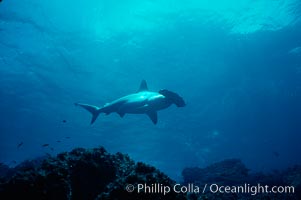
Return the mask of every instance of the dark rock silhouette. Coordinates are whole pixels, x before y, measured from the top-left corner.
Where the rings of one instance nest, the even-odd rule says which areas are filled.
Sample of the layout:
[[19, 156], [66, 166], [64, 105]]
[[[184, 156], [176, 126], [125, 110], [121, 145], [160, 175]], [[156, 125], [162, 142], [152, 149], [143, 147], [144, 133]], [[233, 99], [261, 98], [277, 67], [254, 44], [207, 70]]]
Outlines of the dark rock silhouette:
[[[260, 173], [250, 173], [246, 166], [238, 159], [229, 159], [216, 163], [204, 168], [187, 168], [182, 171], [184, 181], [181, 185], [186, 186], [190, 184], [199, 186], [201, 192], [197, 193], [176, 193], [172, 191], [166, 194], [155, 192], [151, 193], [137, 192], [138, 184], [145, 184], [149, 186], [158, 183], [172, 188], [176, 183], [155, 168], [140, 162], [136, 163], [126, 155], [120, 153], [110, 154], [103, 148], [99, 148], [89, 149], [77, 148], [68, 153], [63, 153], [59, 154], [55, 157], [48, 155], [32, 160], [25, 161], [13, 168], [0, 163], [0, 200], [18, 199], [45, 200], [73, 200], [108, 199], [137, 200], [144, 199], [148, 200], [165, 199], [171, 200], [184, 199], [194, 200], [217, 199], [241, 200], [260, 199], [273, 199], [277, 200], [288, 199], [296, 200], [301, 199], [301, 166], [295, 166], [283, 171], [274, 171], [268, 174]], [[262, 185], [277, 186], [294, 186], [294, 193], [289, 194], [281, 193], [274, 194], [268, 193], [259, 193], [255, 195], [251, 195], [251, 193], [223, 193], [219, 192], [215, 193], [210, 192], [209, 187], [203, 195], [202, 190], [205, 185], [216, 184], [222, 186], [240, 186], [246, 184], [253, 186], [259, 183]], [[126, 185], [131, 184], [135, 187], [133, 192], [126, 192]]]
[[3, 177], [1, 178], [5, 177], [10, 170], [9, 166], [6, 165], [2, 163], [0, 163], [0, 177]]
[[246, 186], [256, 186], [259, 184], [262, 186], [268, 185], [271, 189], [272, 186], [294, 186], [294, 193], [284, 193], [286, 192], [276, 194], [270, 193], [260, 192], [255, 195], [251, 195], [252, 191], [245, 193], [219, 193], [221, 192], [214, 193], [210, 192], [208, 188], [205, 194], [195, 195], [191, 195], [191, 199], [227, 199], [231, 200], [236, 199], [242, 200], [249, 199], [272, 199], [279, 200], [288, 199], [297, 200], [301, 199], [301, 166], [296, 166], [283, 171], [274, 171], [270, 173], [249, 173], [249, 171], [243, 163], [238, 159], [229, 159], [216, 163], [204, 168], [200, 168], [196, 167], [192, 168], [185, 168], [182, 172], [184, 184], [192, 183], [199, 186], [199, 187], [203, 188], [206, 183], [208, 187], [213, 184], [221, 186], [244, 186], [246, 183]]
[[211, 165], [205, 168], [197, 168], [199, 167], [191, 168], [185, 168], [182, 173], [184, 180], [184, 184], [195, 182], [197, 181], [201, 184], [206, 184], [215, 183], [226, 184], [226, 183], [230, 184], [234, 184], [241, 183], [242, 180], [243, 184], [245, 182], [247, 177], [248, 177], [248, 171], [249, 171], [243, 163], [238, 159], [229, 159]]
[[164, 196], [161, 194], [151, 194], [137, 193], [137, 190], [130, 193], [125, 190], [126, 184], [132, 184], [136, 187], [138, 183], [145, 183], [150, 185], [154, 183], [160, 183], [172, 187], [174, 182], [161, 172], [152, 167], [140, 162], [136, 163], [126, 155], [119, 153], [113, 155], [108, 153], [103, 147], [89, 150], [80, 148], [75, 149], [69, 153], [63, 153], [59, 154], [55, 157], [48, 157], [43, 160], [38, 162], [34, 161], [28, 161], [17, 167], [13, 175], [8, 178], [4, 178], [0, 184], [0, 200], [11, 199], [66, 199], [79, 200], [102, 199], [172, 199], [185, 199], [184, 195], [179, 195], [175, 193], [169, 193]]

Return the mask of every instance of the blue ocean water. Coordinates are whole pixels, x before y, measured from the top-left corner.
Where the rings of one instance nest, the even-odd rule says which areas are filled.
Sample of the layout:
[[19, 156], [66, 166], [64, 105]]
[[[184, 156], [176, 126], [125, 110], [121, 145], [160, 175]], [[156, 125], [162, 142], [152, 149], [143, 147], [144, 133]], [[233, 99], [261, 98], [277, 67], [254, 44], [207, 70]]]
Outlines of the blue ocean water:
[[[202, 167], [227, 158], [240, 158], [251, 170], [260, 171], [283, 168], [300, 163], [301, 140], [301, 3], [297, 0], [258, 0], [230, 1], [218, 0], [204, 1], [190, 0], [186, 1], [132, 0], [104, 0], [76, 1], [3, 0], [0, 5], [0, 161], [12, 166], [24, 160], [47, 154], [55, 154], [78, 147], [89, 147], [103, 146], [110, 152], [120, 152], [128, 154], [137, 161], [143, 161], [155, 166], [175, 179], [180, 179], [182, 168], [196, 166]], [[154, 125], [146, 115], [127, 115], [121, 119], [116, 113], [106, 116], [101, 114], [92, 126], [90, 125], [91, 115], [84, 110], [74, 106], [74, 102], [83, 102], [100, 106], [137, 90], [142, 79], [146, 80], [151, 91], [158, 91], [165, 88], [177, 92], [185, 99], [187, 106], [183, 108], [171, 107], [158, 113], [158, 124]]]

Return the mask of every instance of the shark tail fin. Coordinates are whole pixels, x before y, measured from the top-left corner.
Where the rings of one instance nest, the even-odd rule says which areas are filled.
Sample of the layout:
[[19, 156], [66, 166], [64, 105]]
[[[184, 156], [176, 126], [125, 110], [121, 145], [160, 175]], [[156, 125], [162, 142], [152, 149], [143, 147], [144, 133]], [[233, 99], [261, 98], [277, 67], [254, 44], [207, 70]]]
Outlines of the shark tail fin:
[[97, 118], [98, 116], [101, 112], [101, 108], [98, 107], [93, 105], [79, 103], [75, 103], [76, 106], [80, 106], [87, 110], [88, 111], [92, 114], [91, 124], [93, 124]]

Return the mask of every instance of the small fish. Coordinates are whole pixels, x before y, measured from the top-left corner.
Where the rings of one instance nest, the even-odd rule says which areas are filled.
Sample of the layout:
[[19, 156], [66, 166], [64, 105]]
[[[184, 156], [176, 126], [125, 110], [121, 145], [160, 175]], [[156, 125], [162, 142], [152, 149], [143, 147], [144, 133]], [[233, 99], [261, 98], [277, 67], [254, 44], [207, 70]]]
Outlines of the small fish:
[[19, 148], [25, 143], [22, 142], [18, 144], [17, 147], [18, 148]]
[[49, 148], [52, 150], [50, 151], [54, 151], [54, 148], [53, 147]]
[[69, 139], [71, 138], [68, 136], [64, 138]]
[[48, 147], [50, 145], [48, 144], [43, 144], [42, 147]]
[[61, 121], [64, 123], [66, 123], [68, 121], [64, 119], [64, 120]]
[[58, 140], [55, 142], [59, 143], [62, 141]]

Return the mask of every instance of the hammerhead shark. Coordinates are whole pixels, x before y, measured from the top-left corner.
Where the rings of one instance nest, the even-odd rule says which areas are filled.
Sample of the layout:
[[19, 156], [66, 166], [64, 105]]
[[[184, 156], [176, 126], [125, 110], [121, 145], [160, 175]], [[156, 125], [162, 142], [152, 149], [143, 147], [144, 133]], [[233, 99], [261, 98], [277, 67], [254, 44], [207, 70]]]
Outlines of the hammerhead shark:
[[165, 109], [174, 104], [178, 107], [183, 107], [186, 105], [182, 97], [175, 93], [165, 89], [163, 89], [158, 92], [153, 92], [148, 90], [147, 84], [145, 80], [142, 80], [139, 90], [135, 93], [130, 94], [115, 100], [109, 103], [106, 103], [103, 107], [99, 107], [92, 105], [81, 103], [75, 103], [76, 106], [81, 106], [92, 114], [91, 124], [93, 124], [97, 118], [100, 113], [104, 113], [107, 115], [114, 112], [118, 113], [122, 118], [126, 114], [144, 114], [148, 115], [151, 120], [154, 124], [157, 124], [158, 119], [157, 115], [157, 111]]

